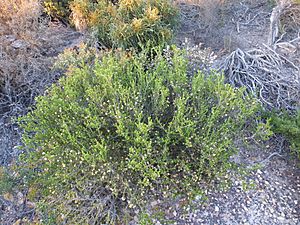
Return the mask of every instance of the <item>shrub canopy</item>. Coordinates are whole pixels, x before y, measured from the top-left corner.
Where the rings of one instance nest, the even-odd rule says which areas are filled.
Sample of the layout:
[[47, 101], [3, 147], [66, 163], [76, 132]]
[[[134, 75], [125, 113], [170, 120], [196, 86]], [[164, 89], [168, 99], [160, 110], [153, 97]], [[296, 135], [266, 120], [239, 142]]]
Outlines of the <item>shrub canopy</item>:
[[44, 0], [42, 1], [45, 13], [54, 18], [62, 19], [66, 21], [68, 21], [68, 17], [70, 16], [71, 11], [69, 7], [69, 5], [72, 0]]
[[70, 23], [74, 25], [79, 31], [90, 31], [91, 35], [99, 44], [103, 48], [137, 48], [142, 45], [143, 46], [147, 43], [153, 46], [161, 45], [171, 41], [173, 37], [173, 33], [176, 27], [178, 15], [178, 9], [171, 0], [122, 0], [118, 1], [110, 0], [100, 0], [96, 1], [90, 0], [43, 0], [43, 4], [45, 12], [52, 17], [66, 21], [70, 20]]
[[289, 115], [287, 112], [281, 113], [281, 115], [274, 113], [270, 115], [271, 121], [272, 129], [275, 133], [284, 135], [285, 137], [288, 141], [290, 145], [291, 149], [296, 156], [296, 157], [300, 158], [300, 110], [299, 110], [294, 113], [294, 115]]
[[129, 48], [135, 48], [148, 42], [153, 46], [157, 46], [165, 42], [169, 42], [172, 38], [176, 23], [178, 13], [177, 9], [170, 0], [123, 0], [117, 1], [99, 0], [96, 2], [89, 0], [75, 0], [71, 2], [70, 6], [72, 13], [72, 21], [79, 30], [88, 30], [92, 31], [93, 35], [97, 39], [101, 46], [109, 48], [113, 47], [126, 49]]
[[23, 170], [26, 174], [26, 179], [29, 184], [41, 190], [41, 202], [46, 201], [50, 208], [64, 216], [57, 216], [57, 220], [66, 218], [76, 224], [97, 224], [101, 222], [114, 223], [121, 218], [125, 220], [126, 211], [143, 205], [150, 196], [180, 194], [191, 195], [199, 190], [198, 183], [212, 179], [225, 173], [234, 165], [228, 159], [235, 153], [234, 142], [235, 136], [243, 136], [242, 130], [247, 120], [251, 119], [258, 108], [254, 100], [244, 95], [244, 89], [238, 89], [224, 83], [224, 77], [213, 72], [208, 77], [199, 72], [190, 78], [187, 74], [187, 62], [182, 52], [175, 48], [166, 53], [160, 50], [144, 51], [138, 54], [120, 52], [113, 54], [108, 53], [91, 66], [82, 62], [70, 68], [66, 77], [60, 79], [59, 83], [53, 86], [46, 95], [38, 98], [35, 109], [30, 113], [19, 120], [25, 132], [23, 138], [27, 154], [24, 155]]

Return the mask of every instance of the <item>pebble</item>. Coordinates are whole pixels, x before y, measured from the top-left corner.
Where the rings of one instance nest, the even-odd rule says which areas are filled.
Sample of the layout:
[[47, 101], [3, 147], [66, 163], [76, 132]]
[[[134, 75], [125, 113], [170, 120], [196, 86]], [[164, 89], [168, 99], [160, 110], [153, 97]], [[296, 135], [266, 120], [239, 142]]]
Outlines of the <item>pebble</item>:
[[154, 201], [149, 204], [153, 207], [155, 207], [158, 203], [158, 201]]
[[5, 37], [7, 41], [12, 42], [16, 40], [16, 36], [12, 35], [6, 35]]
[[26, 205], [28, 208], [35, 208], [36, 206], [36, 204], [32, 202], [28, 201], [27, 200]]
[[16, 49], [23, 48], [27, 47], [28, 45], [28, 43], [22, 40], [16, 40], [12, 42], [11, 46]]

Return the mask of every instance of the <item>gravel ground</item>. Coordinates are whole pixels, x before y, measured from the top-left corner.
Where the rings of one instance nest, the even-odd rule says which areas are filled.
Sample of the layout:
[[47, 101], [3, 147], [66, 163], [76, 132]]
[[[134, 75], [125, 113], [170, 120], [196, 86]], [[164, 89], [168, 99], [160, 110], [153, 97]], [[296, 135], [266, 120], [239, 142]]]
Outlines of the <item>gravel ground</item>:
[[[182, 206], [182, 199], [166, 207], [165, 211], [167, 216], [166, 217], [169, 222], [157, 221], [155, 225], [164, 224], [172, 224], [183, 225], [187, 224], [212, 225], [272, 225], [296, 225], [300, 224], [300, 209], [299, 205], [300, 197], [300, 171], [297, 160], [291, 158], [290, 153], [285, 149], [278, 153], [275, 145], [270, 148], [261, 149], [256, 147], [255, 149], [248, 148], [242, 149], [238, 157], [239, 161], [251, 166], [260, 162], [260, 168], [254, 170], [247, 175], [246, 179], [242, 180], [237, 177], [233, 179], [232, 187], [225, 191], [218, 191], [217, 189], [207, 188], [206, 193], [208, 199], [204, 203], [196, 200], [194, 206], [186, 205]], [[246, 189], [243, 184], [245, 180], [254, 185], [248, 185]]]
[[286, 224], [293, 225], [300, 224], [299, 192], [300, 190], [300, 170], [281, 159], [274, 159], [270, 164], [263, 168], [251, 173], [249, 177], [254, 181], [255, 187], [251, 190], [247, 191], [243, 191], [241, 182], [235, 181], [229, 191], [221, 193], [214, 191], [208, 191], [209, 201], [204, 205], [199, 205], [199, 208], [192, 212], [187, 213], [176, 219], [179, 222], [176, 224], [226, 224], [230, 225], [239, 224], [249, 225], [264, 224], [279, 224]]

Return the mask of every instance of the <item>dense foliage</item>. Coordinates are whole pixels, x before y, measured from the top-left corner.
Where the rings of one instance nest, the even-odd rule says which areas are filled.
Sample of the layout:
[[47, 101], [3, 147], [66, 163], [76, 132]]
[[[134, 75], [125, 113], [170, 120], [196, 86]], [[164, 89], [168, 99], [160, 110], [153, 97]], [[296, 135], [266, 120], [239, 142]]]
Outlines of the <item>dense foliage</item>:
[[69, 6], [71, 0], [43, 0], [44, 11], [49, 15], [54, 18], [56, 18], [63, 19], [67, 21], [69, 17], [71, 12]]
[[172, 37], [176, 22], [177, 10], [170, 0], [126, 0], [114, 1], [117, 3], [112, 3], [112, 1], [102, 0], [95, 2], [88, 0], [74, 0], [71, 4], [72, 16], [72, 20], [76, 27], [81, 30], [90, 29], [94, 35], [102, 46], [109, 48], [114, 47], [131, 48], [149, 42], [154, 46], [170, 41]]
[[159, 49], [151, 51], [144, 51], [138, 55], [120, 52], [112, 54], [108, 53], [92, 65], [88, 65], [83, 62], [69, 68], [67, 76], [61, 79], [57, 85], [53, 85], [48, 94], [37, 99], [36, 109], [20, 119], [24, 132], [25, 153], [22, 160], [22, 170], [29, 185], [40, 191], [40, 203], [45, 203], [55, 216], [57, 224], [67, 218], [68, 224], [92, 224], [126, 222], [131, 215], [132, 209], [136, 210], [149, 200], [149, 196], [162, 195], [166, 197], [181, 194], [191, 196], [199, 191], [198, 183], [224, 175], [234, 164], [228, 159], [235, 153], [234, 140], [237, 134], [242, 137], [244, 124], [253, 117], [258, 108], [254, 100], [244, 95], [244, 89], [238, 89], [224, 83], [224, 77], [213, 72], [208, 77], [200, 72], [191, 77], [187, 76], [187, 63], [182, 52], [175, 48], [170, 52], [163, 52]]
[[117, 48], [136, 48], [141, 45], [145, 45], [148, 41], [153, 47], [168, 42], [172, 39], [174, 30], [177, 22], [177, 18], [178, 10], [170, 0], [122, 0], [118, 1], [108, 0], [100, 0], [96, 1], [90, 0], [65, 0], [61, 1], [55, 0], [44, 0], [43, 4], [46, 13], [53, 17], [65, 20], [69, 20], [79, 31], [90, 31], [93, 37], [100, 43], [101, 47], [108, 48], [116, 47]]
[[291, 148], [297, 156], [299, 159], [300, 157], [300, 111], [299, 109], [295, 115], [290, 115], [286, 113], [285, 113], [281, 115], [277, 114], [274, 113], [271, 117], [271, 121], [272, 127], [273, 132], [276, 133], [284, 135], [289, 142], [291, 147]]

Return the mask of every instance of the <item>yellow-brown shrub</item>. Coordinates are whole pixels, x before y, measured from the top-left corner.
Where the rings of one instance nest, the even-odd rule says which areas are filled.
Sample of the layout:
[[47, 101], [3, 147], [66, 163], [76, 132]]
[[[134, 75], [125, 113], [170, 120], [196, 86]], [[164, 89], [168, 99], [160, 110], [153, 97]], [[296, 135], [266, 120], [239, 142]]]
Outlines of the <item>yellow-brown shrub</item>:
[[152, 0], [148, 1], [142, 0], [122, 0], [115, 4], [110, 1], [100, 0], [95, 3], [89, 0], [74, 0], [70, 6], [72, 13], [71, 18], [76, 28], [82, 31], [89, 30], [93, 33], [102, 46], [109, 48], [114, 47], [128, 48], [135, 47], [148, 42], [154, 46], [171, 40], [173, 31], [176, 24], [177, 9], [170, 0], [162, 0], [156, 1]]

